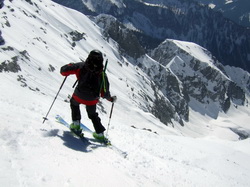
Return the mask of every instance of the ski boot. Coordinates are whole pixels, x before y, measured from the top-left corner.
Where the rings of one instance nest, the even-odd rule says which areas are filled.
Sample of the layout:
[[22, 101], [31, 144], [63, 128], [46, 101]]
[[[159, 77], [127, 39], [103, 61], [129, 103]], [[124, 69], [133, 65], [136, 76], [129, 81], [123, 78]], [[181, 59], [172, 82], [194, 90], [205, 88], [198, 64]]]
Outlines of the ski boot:
[[105, 137], [103, 133], [99, 133], [99, 134], [95, 132], [94, 131], [93, 136], [94, 138], [102, 143], [104, 143], [106, 145], [111, 145], [111, 143], [108, 139], [108, 138]]
[[73, 121], [72, 125], [71, 123], [70, 126], [70, 130], [75, 134], [78, 136], [83, 137], [82, 129], [80, 127], [80, 122], [78, 119], [77, 121]]

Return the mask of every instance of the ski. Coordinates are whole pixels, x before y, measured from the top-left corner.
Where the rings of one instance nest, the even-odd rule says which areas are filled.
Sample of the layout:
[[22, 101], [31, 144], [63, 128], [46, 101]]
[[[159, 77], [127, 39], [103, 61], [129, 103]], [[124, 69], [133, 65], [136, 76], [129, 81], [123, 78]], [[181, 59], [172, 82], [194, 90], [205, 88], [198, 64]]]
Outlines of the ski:
[[[109, 146], [111, 145], [111, 142], [107, 139], [104, 140], [106, 141], [102, 141], [94, 138], [94, 139], [92, 138], [92, 139], [86, 136], [85, 138], [84, 133], [87, 133], [92, 137], [94, 132], [88, 128], [88, 127], [81, 123], [80, 126], [81, 130], [82, 128], [82, 133], [80, 134], [78, 134], [71, 130], [72, 133], [76, 136], [83, 140], [87, 141], [96, 142]], [[70, 129], [70, 127], [69, 123], [66, 122], [60, 115], [56, 115], [56, 117], [55, 117], [57, 122], [65, 126]]]
[[78, 137], [78, 138], [84, 142], [89, 142], [88, 139], [85, 138], [83, 133], [79, 134], [74, 132], [75, 131], [70, 130], [70, 125], [60, 116], [58, 115], [55, 117], [57, 122], [63, 125], [68, 128], [73, 135], [74, 136]]
[[[109, 140], [106, 142], [101, 141], [94, 138], [93, 135], [93, 131], [88, 128], [88, 127], [81, 123], [80, 126], [84, 134], [85, 133], [86, 133], [86, 137], [85, 134], [82, 136], [80, 136], [71, 131], [75, 136], [79, 137], [82, 141], [87, 142], [93, 144], [96, 142], [100, 143], [100, 144], [105, 146], [115, 151], [120, 154], [123, 158], [126, 158], [128, 156], [127, 152], [122, 151], [122, 150], [115, 146], [111, 144], [111, 142]], [[59, 115], [56, 115], [56, 121], [61, 124], [65, 126], [70, 129], [70, 125]]]

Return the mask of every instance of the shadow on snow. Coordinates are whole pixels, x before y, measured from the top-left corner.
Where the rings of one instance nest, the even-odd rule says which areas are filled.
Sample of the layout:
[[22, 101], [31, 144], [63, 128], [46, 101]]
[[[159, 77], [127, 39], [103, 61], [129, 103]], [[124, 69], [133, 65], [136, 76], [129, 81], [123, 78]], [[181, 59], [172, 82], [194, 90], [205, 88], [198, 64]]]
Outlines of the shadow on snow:
[[[57, 133], [59, 133], [59, 129], [52, 129], [54, 130], [46, 131], [43, 136], [46, 137], [58, 137], [62, 139], [64, 143], [63, 144], [67, 147], [73, 150], [77, 151], [86, 152], [90, 152], [94, 149], [100, 147], [104, 147], [104, 145], [97, 143], [96, 143], [91, 139], [87, 138], [83, 138], [81, 139], [78, 137], [74, 136], [71, 132], [67, 131], [63, 131], [63, 134], [61, 135]], [[92, 141], [90, 143], [89, 139], [90, 140]]]

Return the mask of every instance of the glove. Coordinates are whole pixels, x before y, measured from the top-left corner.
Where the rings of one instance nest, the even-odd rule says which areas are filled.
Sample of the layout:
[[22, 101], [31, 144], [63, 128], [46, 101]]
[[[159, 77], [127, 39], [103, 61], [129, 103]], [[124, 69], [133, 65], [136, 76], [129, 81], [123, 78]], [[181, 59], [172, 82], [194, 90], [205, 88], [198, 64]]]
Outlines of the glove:
[[113, 103], [115, 103], [117, 99], [117, 97], [115, 96], [113, 96], [108, 99], [108, 100]]

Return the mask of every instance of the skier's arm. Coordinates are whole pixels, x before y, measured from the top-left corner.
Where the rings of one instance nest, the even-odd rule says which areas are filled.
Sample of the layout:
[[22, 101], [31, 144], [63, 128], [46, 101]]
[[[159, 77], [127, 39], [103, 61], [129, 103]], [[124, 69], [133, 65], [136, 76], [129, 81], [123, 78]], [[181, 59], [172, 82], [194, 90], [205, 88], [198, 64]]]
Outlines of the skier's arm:
[[72, 63], [65, 65], [61, 67], [60, 72], [63, 76], [68, 76], [74, 74], [78, 74], [80, 70], [80, 63]]
[[105, 73], [104, 78], [105, 82], [102, 89], [101, 90], [101, 97], [105, 98], [106, 99], [111, 102], [116, 102], [117, 98], [116, 96], [111, 96], [109, 89], [109, 83], [108, 78]]

